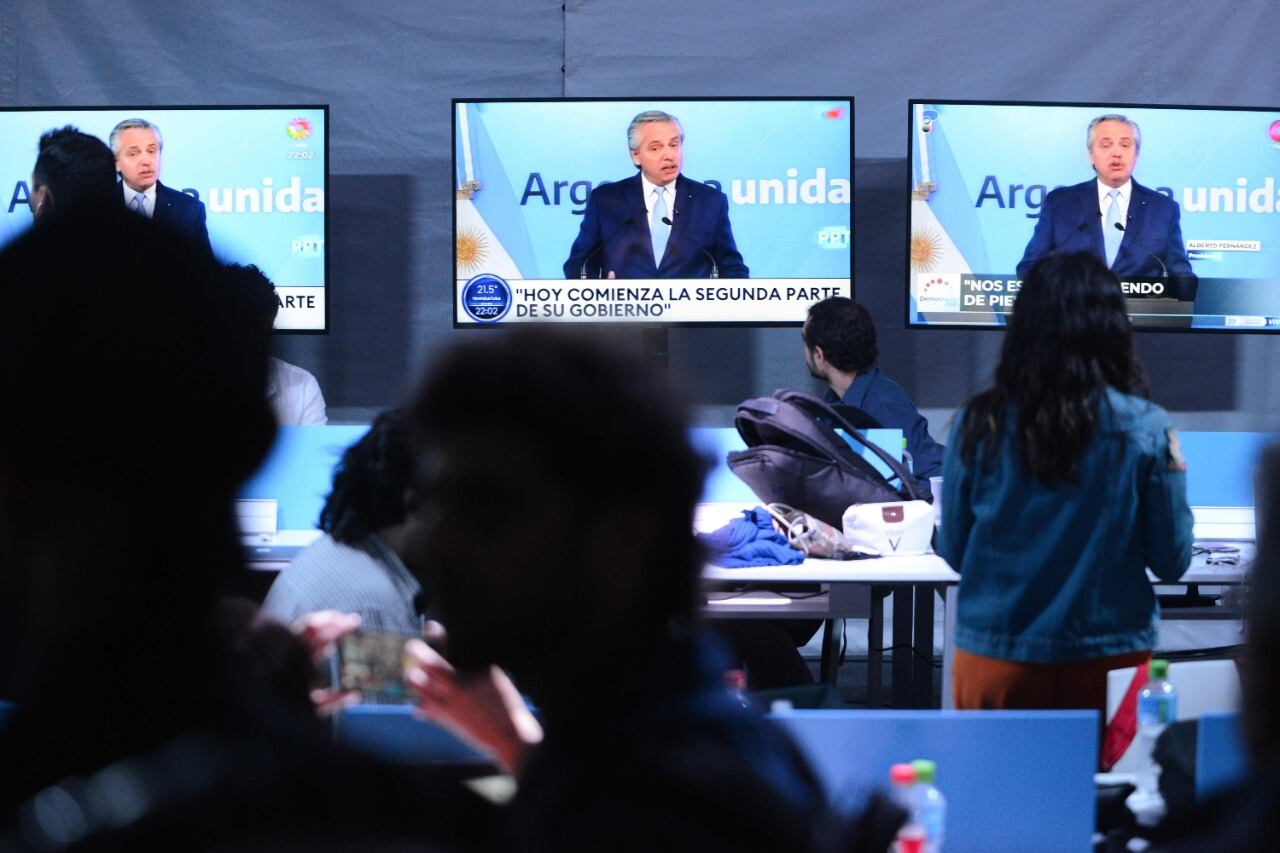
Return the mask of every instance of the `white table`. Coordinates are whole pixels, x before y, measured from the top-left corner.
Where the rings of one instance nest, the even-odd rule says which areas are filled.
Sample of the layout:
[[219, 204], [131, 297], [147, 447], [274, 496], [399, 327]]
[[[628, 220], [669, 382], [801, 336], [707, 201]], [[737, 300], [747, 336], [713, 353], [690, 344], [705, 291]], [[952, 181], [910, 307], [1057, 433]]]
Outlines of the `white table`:
[[[912, 649], [912, 655], [894, 654], [892, 703], [894, 707], [930, 707], [933, 645], [933, 594], [941, 595], [944, 606], [942, 708], [952, 707], [950, 673], [953, 649], [955, 606], [959, 576], [937, 554], [917, 557], [887, 557], [856, 561], [807, 559], [799, 565], [735, 569], [706, 566], [702, 578], [711, 583], [816, 583], [826, 585], [827, 591], [818, 596], [796, 599], [754, 591], [734, 597], [723, 593], [711, 595], [705, 612], [713, 618], [813, 618], [826, 620], [823, 648], [823, 677], [834, 686], [839, 650], [831, 640], [832, 621], [864, 613], [870, 593], [870, 617], [868, 627], [868, 696], [871, 707], [880, 706], [883, 641], [883, 601], [891, 592], [894, 597], [893, 647], [899, 650]], [[1225, 586], [1241, 584], [1254, 558], [1252, 508], [1194, 508], [1196, 545], [1227, 545], [1240, 548], [1240, 560], [1234, 565], [1209, 564], [1206, 554], [1194, 556], [1187, 572], [1175, 583], [1162, 582], [1148, 571], [1149, 579], [1158, 586], [1186, 586], [1190, 597], [1195, 599], [1198, 585]], [[741, 504], [701, 504], [695, 516], [695, 528], [702, 531], [714, 530], [745, 509]], [[1170, 610], [1167, 615], [1183, 618], [1214, 618], [1212, 607], [1204, 612]]]
[[[944, 597], [944, 639], [943, 702], [949, 701], [950, 633], [954, 618], [954, 594], [960, 577], [938, 555], [901, 556], [845, 561], [809, 559], [798, 565], [733, 569], [705, 566], [702, 579], [710, 584], [805, 583], [825, 585], [826, 591], [811, 597], [795, 598], [753, 591], [737, 595], [712, 592], [704, 612], [711, 618], [816, 618], [826, 620], [823, 647], [823, 679], [834, 685], [839, 651], [832, 637], [832, 620], [861, 615], [870, 606], [868, 625], [868, 703], [873, 707], [880, 706], [883, 657], [883, 602], [890, 593], [894, 596], [893, 648], [907, 653], [893, 655], [892, 699], [895, 707], [932, 707], [933, 595]], [[715, 530], [745, 508], [739, 504], [701, 504], [695, 516], [695, 528], [701, 531]]]

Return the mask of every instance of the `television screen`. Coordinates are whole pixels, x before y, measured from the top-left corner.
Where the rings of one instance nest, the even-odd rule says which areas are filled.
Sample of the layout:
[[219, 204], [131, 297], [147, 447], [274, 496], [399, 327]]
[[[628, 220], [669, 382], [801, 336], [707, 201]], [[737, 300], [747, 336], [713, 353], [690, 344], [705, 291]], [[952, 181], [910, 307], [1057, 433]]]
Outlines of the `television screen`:
[[[5, 205], [0, 220], [0, 246], [32, 224], [31, 179], [41, 134], [69, 124], [110, 144], [112, 131], [123, 119], [142, 119], [159, 130], [159, 157], [138, 162], [138, 181], [156, 185], [153, 218], [169, 215], [169, 210], [182, 209], [181, 228], [200, 240], [200, 205], [203, 209], [203, 225], [213, 252], [223, 261], [256, 265], [275, 283], [281, 307], [275, 327], [281, 330], [326, 331], [326, 282], [327, 106], [214, 107], [0, 108], [0, 174], [4, 179]], [[187, 195], [191, 201], [167, 195], [163, 187]], [[126, 205], [127, 186], [121, 186], [121, 205]], [[136, 168], [118, 157], [117, 167]], [[123, 130], [117, 140], [133, 140]]]
[[1135, 328], [1280, 332], [1280, 203], [1275, 175], [1280, 156], [1280, 109], [1123, 105], [930, 101], [912, 100], [909, 107], [910, 193], [907, 326], [996, 327], [1005, 324], [1024, 274], [1036, 259], [1058, 252], [1087, 251], [1104, 259], [1120, 279]]
[[454, 101], [456, 326], [535, 321], [685, 325], [737, 324], [778, 325], [802, 322], [809, 304], [831, 295], [851, 295], [852, 100], [848, 98]]

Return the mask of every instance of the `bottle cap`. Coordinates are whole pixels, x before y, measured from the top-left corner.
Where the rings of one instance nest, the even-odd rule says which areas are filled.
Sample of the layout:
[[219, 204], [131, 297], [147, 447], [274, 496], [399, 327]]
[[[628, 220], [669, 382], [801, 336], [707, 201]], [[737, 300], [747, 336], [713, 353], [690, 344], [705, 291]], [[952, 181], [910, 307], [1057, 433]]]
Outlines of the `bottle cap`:
[[1166, 679], [1168, 675], [1168, 670], [1169, 662], [1164, 659], [1152, 659], [1149, 663], [1149, 678], [1153, 679]]
[[915, 770], [911, 764], [905, 763], [899, 763], [891, 766], [890, 776], [892, 784], [905, 785], [912, 784], [915, 780]]
[[930, 760], [918, 759], [911, 762], [911, 765], [914, 771], [916, 782], [932, 783], [935, 779], [936, 771], [936, 763]]

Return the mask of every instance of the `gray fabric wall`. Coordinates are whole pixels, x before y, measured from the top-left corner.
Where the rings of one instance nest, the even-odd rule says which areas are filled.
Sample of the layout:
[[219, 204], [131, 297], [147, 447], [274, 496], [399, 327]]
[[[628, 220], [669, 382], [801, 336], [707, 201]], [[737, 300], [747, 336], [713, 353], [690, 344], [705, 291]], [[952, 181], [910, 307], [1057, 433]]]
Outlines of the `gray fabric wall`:
[[[999, 333], [907, 332], [901, 328], [904, 256], [906, 100], [911, 97], [1017, 99], [1264, 105], [1278, 103], [1280, 19], [1270, 1], [1250, 0], [1215, 8], [1152, 2], [1052, 4], [955, 0], [946, 3], [828, 0], [648, 0], [475, 0], [433, 3], [387, 0], [381, 3], [115, 0], [97, 3], [0, 0], [0, 103], [7, 105], [322, 103], [331, 104], [331, 335], [281, 339], [279, 353], [318, 374], [334, 415], [355, 419], [397, 399], [428, 353], [457, 333], [451, 329], [450, 97], [730, 95], [853, 95], [856, 99], [855, 277], [858, 295], [878, 317], [884, 365], [937, 420], [987, 381], [999, 346]], [[1276, 365], [1280, 342], [1267, 338], [1141, 334], [1138, 346], [1152, 376], [1154, 394], [1187, 429], [1271, 429], [1280, 391]], [[690, 384], [709, 421], [723, 423], [736, 400], [782, 386], [806, 385], [796, 329], [674, 331], [670, 335], [672, 369]]]

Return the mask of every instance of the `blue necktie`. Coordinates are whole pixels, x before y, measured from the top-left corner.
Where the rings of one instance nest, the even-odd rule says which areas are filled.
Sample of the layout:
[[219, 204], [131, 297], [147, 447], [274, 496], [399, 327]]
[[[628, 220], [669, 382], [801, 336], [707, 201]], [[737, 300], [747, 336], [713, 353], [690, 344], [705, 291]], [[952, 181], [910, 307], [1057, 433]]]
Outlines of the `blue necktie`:
[[655, 188], [654, 193], [655, 197], [652, 209], [650, 226], [655, 265], [660, 265], [669, 239], [670, 227], [662, 220], [667, 217], [667, 208], [662, 188]]
[[151, 218], [147, 208], [145, 193], [139, 193], [134, 196], [132, 206], [135, 212], [145, 217]]
[[1122, 231], [1116, 227], [1121, 221], [1119, 206], [1119, 189], [1112, 189], [1108, 194], [1111, 202], [1106, 215], [1104, 227], [1104, 241], [1106, 256], [1106, 262], [1108, 267], [1112, 266], [1118, 253], [1119, 248], [1124, 235]]

